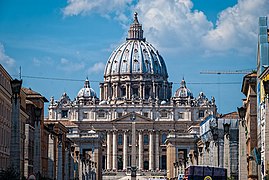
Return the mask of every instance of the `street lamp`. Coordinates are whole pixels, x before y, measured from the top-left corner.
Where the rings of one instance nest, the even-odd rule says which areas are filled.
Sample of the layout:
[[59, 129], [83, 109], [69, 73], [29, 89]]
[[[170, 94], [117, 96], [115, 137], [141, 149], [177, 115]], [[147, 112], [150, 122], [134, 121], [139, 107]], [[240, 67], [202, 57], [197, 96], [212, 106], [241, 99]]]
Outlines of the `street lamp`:
[[42, 109], [43, 108], [36, 107], [34, 111], [36, 119], [36, 121], [39, 121], [40, 115], [41, 117]]
[[20, 93], [22, 82], [22, 80], [15, 79], [10, 81], [12, 92], [13, 95], [15, 100], [15, 105], [17, 102], [18, 95], [20, 94]]
[[238, 108], [237, 106], [238, 113], [240, 118], [242, 121], [242, 126], [245, 126], [245, 119], [246, 113], [246, 109], [247, 108], [243, 107]]

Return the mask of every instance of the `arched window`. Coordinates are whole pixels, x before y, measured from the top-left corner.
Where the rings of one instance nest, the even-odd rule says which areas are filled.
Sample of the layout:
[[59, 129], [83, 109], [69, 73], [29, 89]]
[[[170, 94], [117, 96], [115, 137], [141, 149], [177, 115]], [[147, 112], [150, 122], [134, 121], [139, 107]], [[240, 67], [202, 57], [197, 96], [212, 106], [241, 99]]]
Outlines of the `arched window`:
[[149, 144], [149, 138], [147, 134], [145, 134], [144, 137], [144, 144], [147, 145]]
[[122, 145], [123, 143], [123, 139], [122, 134], [119, 134], [118, 137], [118, 145]]
[[162, 144], [164, 144], [166, 140], [167, 136], [164, 132], [162, 135]]

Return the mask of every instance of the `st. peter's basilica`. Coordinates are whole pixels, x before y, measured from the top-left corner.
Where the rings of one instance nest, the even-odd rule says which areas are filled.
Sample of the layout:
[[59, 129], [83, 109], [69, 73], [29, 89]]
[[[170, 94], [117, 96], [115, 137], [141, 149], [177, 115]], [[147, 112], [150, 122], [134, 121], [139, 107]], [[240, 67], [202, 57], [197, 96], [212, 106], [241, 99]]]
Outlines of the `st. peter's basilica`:
[[[52, 97], [49, 106], [49, 116], [48, 121], [54, 122], [59, 121], [68, 128], [68, 136], [75, 144], [78, 157], [78, 168], [81, 172], [81, 177], [86, 171], [79, 159], [88, 154], [94, 159], [96, 169], [105, 172], [125, 172], [132, 164], [132, 155], [135, 154], [135, 162], [138, 172], [167, 172], [169, 175], [169, 170], [173, 169], [173, 163], [181, 157], [184, 166], [195, 161], [190, 161], [193, 153], [197, 151], [196, 143], [199, 133], [199, 125], [205, 116], [216, 113], [215, 97], [209, 98], [201, 91], [196, 97], [192, 93], [187, 87], [184, 78], [181, 82], [176, 92], [172, 92], [172, 83], [168, 79], [168, 73], [165, 62], [159, 51], [151, 44], [147, 41], [143, 34], [142, 25], [138, 22], [137, 13], [135, 13], [133, 22], [130, 26], [126, 40], [112, 52], [107, 61], [104, 71], [104, 81], [100, 83], [100, 96], [98, 97], [94, 89], [91, 88], [90, 83], [87, 78], [83, 87], [79, 90], [75, 100], [71, 100], [66, 92], [57, 100]], [[136, 131], [133, 134], [136, 143], [132, 143], [132, 130]]]

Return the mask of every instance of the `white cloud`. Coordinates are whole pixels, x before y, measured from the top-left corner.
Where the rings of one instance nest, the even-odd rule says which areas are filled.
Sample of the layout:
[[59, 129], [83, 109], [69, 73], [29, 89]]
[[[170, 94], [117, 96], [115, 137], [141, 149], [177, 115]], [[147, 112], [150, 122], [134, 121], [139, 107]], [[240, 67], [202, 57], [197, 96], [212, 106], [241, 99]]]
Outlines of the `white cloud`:
[[222, 55], [227, 53], [234, 52], [241, 54], [252, 53], [256, 51], [254, 47], [257, 42], [258, 16], [269, 16], [269, 4], [268, 0], [239, 0], [235, 6], [228, 8], [219, 13], [217, 23], [214, 28], [213, 23], [207, 19], [206, 15], [202, 11], [193, 8], [194, 6], [192, 0], [157, 0], [153, 1], [143, 0], [136, 1], [132, 0], [113, 0], [109, 1], [105, 0], [68, 0], [68, 5], [64, 8], [63, 12], [65, 16], [82, 15], [86, 15], [90, 13], [98, 13], [109, 18], [113, 17], [121, 23], [125, 23], [129, 25], [130, 21], [129, 14], [131, 12], [137, 11], [139, 15], [139, 20], [143, 26], [145, 37], [161, 51], [172, 52], [176, 54], [181, 53], [189, 54], [194, 53], [202, 55]]
[[15, 60], [7, 55], [5, 54], [5, 50], [3, 44], [0, 43], [0, 63], [4, 66], [8, 68], [13, 67], [15, 64]]
[[105, 67], [105, 64], [103, 62], [99, 62], [97, 63], [96, 63], [91, 67], [88, 69], [89, 74], [103, 72]]
[[40, 66], [41, 64], [41, 62], [38, 58], [34, 57], [32, 61], [35, 66]]
[[95, 12], [101, 14], [101, 15], [109, 18], [110, 14], [114, 14], [115, 18], [121, 22], [126, 22], [128, 19], [124, 12], [128, 11], [128, 10], [131, 6], [131, 4], [133, 0], [108, 0], [110, 1], [104, 0], [69, 0], [67, 1], [68, 5], [63, 9], [63, 13], [66, 17], [67, 16], [86, 15], [92, 12]]
[[231, 50], [241, 53], [252, 53], [257, 50], [253, 48], [257, 43], [258, 21], [259, 16], [269, 16], [269, 0], [239, 0], [235, 6], [226, 9], [220, 13], [217, 23], [217, 28], [210, 30], [206, 36], [202, 37], [203, 44], [208, 51], [217, 52], [223, 52]]
[[84, 62], [74, 62], [69, 60], [65, 58], [61, 58], [60, 63], [59, 69], [61, 69], [68, 72], [74, 72], [79, 71], [83, 69], [84, 69], [85, 65]]
[[202, 35], [203, 37], [207, 32], [212, 29], [213, 25], [212, 23], [208, 21], [206, 16], [202, 11], [192, 10], [193, 4], [191, 0], [178, 0], [172, 1], [162, 0], [154, 1], [140, 0], [136, 7], [139, 13], [139, 18], [143, 25], [146, 35], [149, 40], [155, 44], [158, 43], [158, 47], [172, 48], [176, 48], [180, 47], [183, 49], [187, 49], [193, 46], [198, 47], [200, 43]]

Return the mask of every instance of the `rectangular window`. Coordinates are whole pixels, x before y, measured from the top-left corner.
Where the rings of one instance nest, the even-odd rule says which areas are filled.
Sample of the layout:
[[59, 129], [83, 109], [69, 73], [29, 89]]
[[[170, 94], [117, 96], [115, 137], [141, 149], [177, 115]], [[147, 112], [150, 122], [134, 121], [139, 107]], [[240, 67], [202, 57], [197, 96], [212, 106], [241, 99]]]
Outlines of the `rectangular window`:
[[84, 112], [83, 115], [83, 119], [88, 119], [89, 118], [88, 113]]
[[146, 118], [147, 117], [149, 116], [148, 113], [148, 112], [144, 112], [143, 114]]
[[204, 116], [204, 111], [203, 110], [199, 110], [199, 118], [205, 117]]
[[61, 115], [62, 118], [67, 118], [68, 116], [68, 110], [62, 110]]
[[136, 97], [139, 95], [138, 92], [138, 88], [137, 87], [133, 87], [132, 91], [133, 90], [132, 96], [133, 94], [135, 98]]
[[164, 111], [160, 112], [161, 117], [163, 118], [167, 118], [168, 117], [168, 113]]
[[105, 118], [105, 112], [99, 112], [98, 114], [98, 118]]
[[178, 113], [178, 119], [184, 119], [184, 113]]
[[122, 117], [122, 113], [120, 111], [118, 114], [118, 117]]

